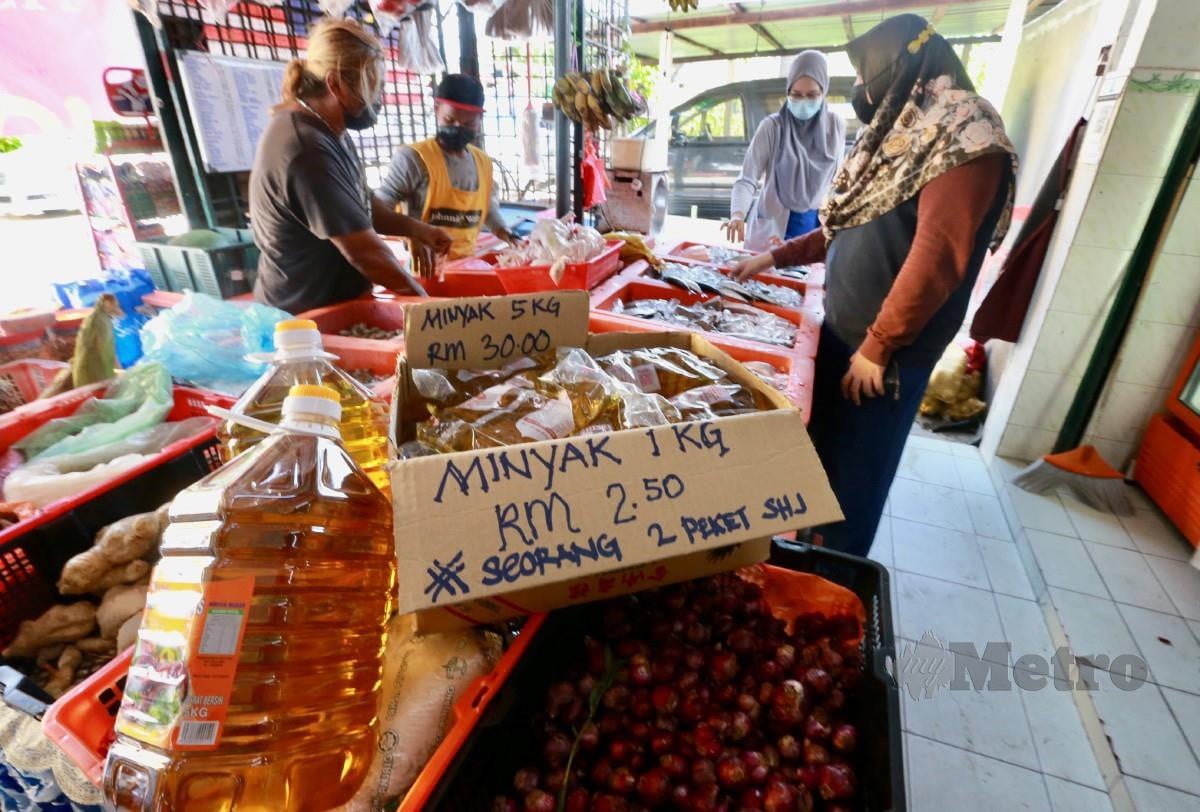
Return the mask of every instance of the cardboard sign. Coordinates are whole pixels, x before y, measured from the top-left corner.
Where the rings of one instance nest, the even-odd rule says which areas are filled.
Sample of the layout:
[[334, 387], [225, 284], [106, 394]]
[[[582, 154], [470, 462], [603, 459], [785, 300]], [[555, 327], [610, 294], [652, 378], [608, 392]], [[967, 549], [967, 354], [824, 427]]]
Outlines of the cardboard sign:
[[496, 297], [483, 297], [434, 300], [408, 306], [405, 319], [405, 339], [408, 363], [413, 368], [436, 367], [448, 369], [474, 368], [479, 369], [500, 367], [516, 359], [563, 346], [583, 346], [587, 337], [589, 298], [584, 291], [563, 291]]
[[773, 411], [746, 415], [407, 460], [391, 466], [402, 612], [470, 600], [711, 548], [840, 519], [841, 514], [798, 412]]
[[423, 611], [416, 614], [416, 628], [419, 633], [443, 632], [474, 625], [499, 622], [511, 618], [620, 596], [740, 568], [765, 561], [770, 555], [771, 539], [764, 538], [725, 547], [655, 561], [506, 594]]

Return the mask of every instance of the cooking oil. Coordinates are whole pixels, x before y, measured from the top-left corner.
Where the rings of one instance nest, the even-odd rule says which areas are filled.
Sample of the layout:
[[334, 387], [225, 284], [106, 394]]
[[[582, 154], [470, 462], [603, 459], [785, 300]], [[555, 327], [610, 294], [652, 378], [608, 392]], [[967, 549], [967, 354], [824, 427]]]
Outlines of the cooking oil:
[[296, 386], [282, 404], [281, 430], [179, 495], [172, 504], [160, 562], [155, 568], [102, 786], [111, 807], [133, 810], [319, 810], [335, 808], [349, 801], [364, 780], [376, 747], [378, 698], [387, 619], [392, 606], [396, 575], [390, 505], [338, 439], [338, 393], [327, 386]]
[[[340, 432], [343, 443], [354, 459], [380, 489], [387, 491], [388, 431], [386, 408], [369, 389], [329, 361], [337, 356], [325, 353], [316, 323], [310, 320], [290, 320], [277, 323], [275, 331], [276, 352], [271, 367], [239, 399], [233, 411], [273, 424], [279, 423], [283, 402], [291, 387], [297, 385], [323, 385], [334, 389], [340, 395], [342, 410]], [[219, 428], [222, 459], [227, 462], [262, 441], [266, 434], [227, 419]]]

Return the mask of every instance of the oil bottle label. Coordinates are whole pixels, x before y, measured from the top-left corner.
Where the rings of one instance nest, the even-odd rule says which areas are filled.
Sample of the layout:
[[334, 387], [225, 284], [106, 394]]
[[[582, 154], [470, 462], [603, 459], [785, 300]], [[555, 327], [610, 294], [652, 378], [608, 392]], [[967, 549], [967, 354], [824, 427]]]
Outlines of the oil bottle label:
[[179, 563], [166, 558], [156, 569], [147, 598], [146, 614], [137, 641], [117, 725], [118, 731], [158, 748], [178, 750], [207, 750], [218, 746], [232, 690], [254, 584], [253, 576], [202, 583], [189, 579], [171, 565]]

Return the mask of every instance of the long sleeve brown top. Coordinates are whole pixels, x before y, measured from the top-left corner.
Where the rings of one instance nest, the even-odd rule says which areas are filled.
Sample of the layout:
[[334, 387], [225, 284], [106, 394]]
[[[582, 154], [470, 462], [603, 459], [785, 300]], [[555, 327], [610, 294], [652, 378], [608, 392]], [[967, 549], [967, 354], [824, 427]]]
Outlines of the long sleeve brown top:
[[[880, 365], [886, 365], [894, 351], [912, 343], [933, 316], [965, 278], [981, 225], [994, 203], [1006, 175], [1009, 159], [1006, 154], [984, 156], [957, 167], [929, 182], [918, 193], [917, 225], [911, 248], [879, 312], [858, 349], [863, 356]], [[818, 229], [783, 244], [771, 253], [777, 266], [798, 265], [824, 261], [827, 245], [822, 231]]]

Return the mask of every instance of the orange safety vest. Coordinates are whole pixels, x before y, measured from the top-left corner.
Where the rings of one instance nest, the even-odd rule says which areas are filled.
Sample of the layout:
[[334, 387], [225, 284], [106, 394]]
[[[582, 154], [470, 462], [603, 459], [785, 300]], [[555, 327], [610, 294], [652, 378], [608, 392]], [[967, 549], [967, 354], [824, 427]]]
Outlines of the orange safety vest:
[[442, 149], [434, 138], [414, 144], [412, 148], [424, 163], [428, 176], [428, 188], [421, 217], [422, 222], [444, 229], [453, 239], [449, 257], [458, 258], [473, 255], [477, 238], [488, 210], [492, 189], [492, 165], [489, 157], [481, 149], [468, 145], [469, 154], [475, 159], [479, 187], [474, 191], [465, 191], [455, 188], [451, 183]]

